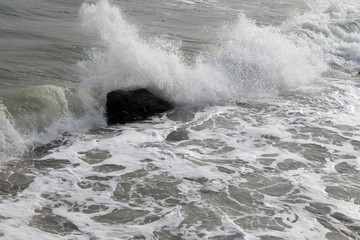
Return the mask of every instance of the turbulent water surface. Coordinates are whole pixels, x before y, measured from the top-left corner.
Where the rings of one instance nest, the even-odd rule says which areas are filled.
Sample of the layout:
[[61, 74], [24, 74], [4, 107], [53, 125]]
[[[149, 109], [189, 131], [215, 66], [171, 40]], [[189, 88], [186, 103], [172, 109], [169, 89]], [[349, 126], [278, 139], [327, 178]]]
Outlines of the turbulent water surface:
[[[293, 239], [360, 239], [360, 2], [356, 0], [294, 0], [243, 0], [96, 0], [92, 1], [40, 0], [1, 0], [0, 8], [0, 239], [253, 239], [270, 240]], [[104, 117], [105, 96], [109, 91], [117, 89], [133, 89], [144, 86], [174, 104], [176, 109], [147, 120], [125, 125], [107, 126]]]

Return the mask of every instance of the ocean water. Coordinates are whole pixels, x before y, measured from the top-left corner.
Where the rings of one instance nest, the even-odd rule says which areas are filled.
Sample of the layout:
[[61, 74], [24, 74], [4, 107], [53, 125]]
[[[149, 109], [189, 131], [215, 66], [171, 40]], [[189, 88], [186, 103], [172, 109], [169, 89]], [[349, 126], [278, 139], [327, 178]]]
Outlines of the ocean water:
[[[69, 239], [73, 240], [128, 239], [246, 239], [276, 240], [291, 239], [326, 239], [331, 240], [360, 239], [360, 2], [356, 0], [267, 0], [146, 0], [74, 0], [1, 0], [0, 5], [0, 239]], [[176, 109], [146, 120], [124, 125], [107, 126], [104, 117], [105, 96], [108, 92], [117, 89], [134, 89], [144, 86], [174, 104]]]

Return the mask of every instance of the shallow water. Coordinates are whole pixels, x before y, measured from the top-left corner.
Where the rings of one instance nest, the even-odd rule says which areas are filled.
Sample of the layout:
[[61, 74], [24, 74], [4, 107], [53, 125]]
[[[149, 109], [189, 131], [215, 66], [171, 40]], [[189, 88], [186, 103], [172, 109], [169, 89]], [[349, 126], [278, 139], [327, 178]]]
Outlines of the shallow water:
[[[359, 2], [350, 0], [310, 2], [298, 1], [191, 1], [97, 1], [93, 3], [36, 0], [26, 4], [15, 1], [3, 1], [0, 5], [0, 47], [1, 51], [0, 86], [0, 239], [272, 239], [360, 239], [360, 184], [359, 171], [360, 132], [359, 97], [360, 29]], [[104, 100], [107, 92], [116, 88], [148, 87], [177, 106], [174, 110], [147, 120], [125, 125], [106, 126], [103, 114]]]

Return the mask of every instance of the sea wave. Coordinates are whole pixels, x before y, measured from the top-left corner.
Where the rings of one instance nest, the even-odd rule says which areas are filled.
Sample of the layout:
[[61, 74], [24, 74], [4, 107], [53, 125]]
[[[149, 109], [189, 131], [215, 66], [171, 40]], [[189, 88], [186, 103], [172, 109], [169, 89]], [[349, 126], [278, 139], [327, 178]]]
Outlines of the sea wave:
[[[120, 7], [106, 0], [100, 0], [94, 3], [83, 3], [79, 13], [82, 26], [88, 36], [96, 39], [93, 49], [88, 49], [88, 55], [77, 66], [83, 71], [82, 80], [77, 89], [66, 89], [62, 87], [47, 86], [30, 87], [24, 90], [16, 90], [11, 101], [3, 102], [0, 119], [2, 130], [0, 138], [0, 152], [4, 155], [1, 159], [24, 153], [28, 146], [45, 144], [55, 139], [65, 132], [79, 133], [95, 127], [105, 126], [104, 111], [106, 95], [109, 91], [121, 88], [126, 89], [146, 87], [177, 105], [196, 106], [262, 99], [275, 96], [284, 91], [310, 85], [314, 81], [320, 78], [328, 68], [328, 64], [336, 64], [353, 73], [360, 64], [360, 43], [359, 2], [346, 0], [340, 2], [324, 1], [318, 4], [309, 4], [310, 11], [290, 18], [279, 26], [261, 26], [241, 13], [235, 23], [222, 27], [220, 44], [210, 52], [197, 56], [193, 64], [188, 64], [181, 49], [181, 41], [169, 40], [160, 36], [148, 38], [140, 34], [138, 28], [127, 20]], [[29, 107], [19, 113], [22, 107], [12, 108], [10, 102], [20, 107], [22, 102], [29, 102]], [[17, 96], [27, 96], [25, 101]]]
[[101, 46], [91, 52], [89, 59], [80, 64], [88, 74], [82, 82], [82, 88], [90, 93], [89, 89], [98, 89], [98, 100], [103, 101], [106, 93], [114, 89], [123, 88], [147, 87], [161, 93], [171, 101], [180, 104], [202, 105], [206, 103], [217, 103], [223, 101], [236, 101], [243, 98], [257, 98], [264, 96], [273, 95], [297, 86], [306, 84], [319, 77], [325, 68], [325, 64], [320, 59], [313, 55], [312, 51], [306, 46], [294, 43], [288, 36], [275, 27], [258, 27], [255, 22], [247, 19], [245, 15], [240, 15], [236, 23], [232, 27], [226, 26], [227, 31], [220, 47], [212, 53], [210, 57], [198, 56], [194, 66], [186, 64], [177, 44], [160, 38], [146, 39], [140, 36], [136, 27], [127, 21], [119, 8], [105, 0], [92, 4], [83, 4], [80, 13], [83, 25], [89, 33], [97, 36]]
[[10, 119], [5, 107], [4, 106], [0, 104], [0, 161], [8, 159], [9, 160], [13, 158], [13, 157], [23, 153], [26, 149], [26, 146], [19, 132], [15, 129], [13, 124], [13, 120]]
[[352, 0], [332, 1], [334, 0], [323, 0], [314, 2], [308, 1], [308, 4], [311, 9], [310, 11], [293, 17], [284, 23], [281, 27], [283, 31], [293, 35], [295, 41], [308, 46], [316, 54], [321, 55], [325, 62], [332, 65], [341, 66], [343, 70], [355, 72], [359, 70], [360, 58], [360, 2]]

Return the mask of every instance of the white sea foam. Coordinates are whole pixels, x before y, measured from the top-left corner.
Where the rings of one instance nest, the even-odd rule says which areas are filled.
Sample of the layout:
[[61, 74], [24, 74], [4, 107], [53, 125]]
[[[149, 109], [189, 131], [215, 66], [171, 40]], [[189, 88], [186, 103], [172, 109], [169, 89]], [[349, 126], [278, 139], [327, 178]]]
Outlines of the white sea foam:
[[[150, 240], [160, 232], [167, 234], [165, 238], [176, 235], [186, 239], [233, 238], [257, 239], [264, 235], [288, 239], [323, 239], [331, 231], [321, 224], [324, 218], [336, 231], [341, 229], [337, 236], [356, 236], [344, 224], [330, 215], [336, 213], [341, 213], [357, 221], [360, 217], [358, 212], [357, 195], [331, 195], [330, 187], [356, 187], [357, 182], [347, 182], [349, 175], [342, 169], [335, 169], [339, 163], [345, 162], [351, 166], [356, 165], [358, 151], [350, 145], [353, 140], [360, 140], [356, 121], [360, 116], [355, 112], [342, 107], [347, 103], [349, 108], [359, 106], [359, 98], [344, 81], [343, 90], [350, 95], [340, 94], [336, 91], [302, 94], [263, 105], [243, 106], [211, 106], [195, 113], [193, 118], [184, 122], [168, 117], [156, 118], [152, 121], [113, 127], [114, 134], [105, 135], [87, 134], [70, 146], [63, 146], [39, 161], [67, 159], [71, 163], [60, 168], [49, 168], [45, 174], [37, 174], [32, 184], [21, 193], [20, 201], [4, 201], [0, 206], [0, 212], [5, 219], [0, 222], [1, 230], [6, 237], [21, 238], [24, 231], [38, 238], [57, 237], [37, 229], [34, 220], [41, 208], [51, 208], [53, 214], [64, 218], [76, 226], [79, 230], [66, 235], [67, 238], [82, 239], [131, 239], [138, 235]], [[181, 141], [166, 141], [170, 132], [185, 128], [189, 138]], [[97, 171], [100, 166], [113, 166], [110, 172]], [[123, 215], [112, 214], [120, 210], [126, 210]], [[97, 211], [90, 211], [92, 206], [99, 206]], [[119, 170], [113, 168], [120, 165], [125, 168]], [[290, 160], [294, 165], [285, 165]], [[137, 217], [127, 219], [132, 214]], [[11, 209], [22, 209], [15, 212]]]

